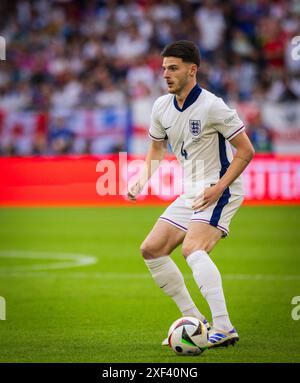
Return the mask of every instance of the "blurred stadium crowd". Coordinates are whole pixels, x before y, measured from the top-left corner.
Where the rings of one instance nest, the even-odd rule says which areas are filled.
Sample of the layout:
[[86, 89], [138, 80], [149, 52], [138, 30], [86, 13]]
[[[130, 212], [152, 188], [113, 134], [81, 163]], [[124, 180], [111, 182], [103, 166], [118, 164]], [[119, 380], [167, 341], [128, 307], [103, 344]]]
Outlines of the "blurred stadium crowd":
[[[88, 140], [83, 144], [74, 146], [76, 135], [65, 111], [96, 110], [106, 110], [110, 108], [129, 108], [146, 126], [153, 100], [166, 91], [162, 78], [160, 50], [167, 44], [178, 39], [193, 40], [199, 47], [202, 55], [199, 82], [202, 86], [222, 97], [228, 102], [254, 102], [258, 105], [265, 100], [278, 103], [300, 100], [300, 61], [292, 60], [292, 37], [300, 34], [300, 1], [266, 0], [230, 0], [226, 1], [206, 0], [159, 0], [127, 0], [121, 1], [105, 0], [46, 0], [36, 1], [0, 1], [0, 35], [5, 37], [7, 46], [6, 61], [0, 61], [0, 127], [5, 113], [39, 112], [39, 123], [29, 154], [82, 152], [101, 152], [101, 147], [92, 150]], [[272, 151], [272, 135], [262, 122], [258, 113], [248, 127], [248, 132], [258, 151]], [[22, 154], [13, 140], [3, 138], [0, 144], [1, 155]], [[125, 139], [119, 138], [117, 142], [102, 151], [112, 151], [125, 148]], [[134, 129], [126, 129], [125, 134], [131, 134], [140, 127], [138, 121]]]

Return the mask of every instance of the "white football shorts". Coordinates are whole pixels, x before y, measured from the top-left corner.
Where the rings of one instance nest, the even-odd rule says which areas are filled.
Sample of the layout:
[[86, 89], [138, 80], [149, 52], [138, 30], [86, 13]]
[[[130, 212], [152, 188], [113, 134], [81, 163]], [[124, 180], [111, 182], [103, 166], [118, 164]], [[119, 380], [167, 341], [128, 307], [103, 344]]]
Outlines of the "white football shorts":
[[223, 238], [229, 234], [229, 227], [231, 220], [243, 202], [243, 196], [239, 195], [230, 195], [229, 192], [223, 194], [219, 200], [203, 211], [194, 211], [190, 206], [190, 205], [183, 196], [179, 196], [174, 202], [170, 204], [164, 212], [159, 218], [187, 232], [190, 221], [197, 221], [207, 223], [220, 229], [223, 233]]

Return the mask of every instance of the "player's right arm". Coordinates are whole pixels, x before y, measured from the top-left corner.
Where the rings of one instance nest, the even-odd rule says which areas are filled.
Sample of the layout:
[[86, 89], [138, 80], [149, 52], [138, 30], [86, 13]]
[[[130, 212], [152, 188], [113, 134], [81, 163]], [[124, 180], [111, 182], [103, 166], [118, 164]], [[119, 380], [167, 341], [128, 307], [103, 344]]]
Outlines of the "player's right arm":
[[167, 136], [164, 128], [161, 123], [161, 116], [164, 110], [164, 109], [161, 103], [165, 96], [160, 97], [154, 102], [151, 115], [151, 122], [149, 132], [149, 137], [151, 138], [151, 142], [145, 159], [145, 163], [143, 169], [140, 174], [138, 180], [129, 186], [127, 195], [130, 200], [135, 201], [138, 194], [140, 194], [142, 190], [152, 175], [157, 169], [161, 161], [164, 157], [167, 151]]
[[144, 166], [141, 172], [137, 181], [129, 185], [128, 190], [127, 196], [129, 200], [135, 201], [137, 196], [139, 195], [148, 181], [159, 166], [160, 163], [164, 157], [167, 151], [167, 140], [157, 141], [151, 140], [151, 142], [145, 160]]

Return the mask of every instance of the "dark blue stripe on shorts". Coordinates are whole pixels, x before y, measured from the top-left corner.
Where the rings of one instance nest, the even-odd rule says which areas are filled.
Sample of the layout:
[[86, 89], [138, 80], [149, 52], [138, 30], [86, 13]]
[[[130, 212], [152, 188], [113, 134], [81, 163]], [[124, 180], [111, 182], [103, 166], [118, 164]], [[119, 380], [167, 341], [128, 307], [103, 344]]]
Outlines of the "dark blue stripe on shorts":
[[[231, 195], [230, 192], [229, 187], [224, 190], [224, 191], [213, 211], [212, 216], [210, 220], [210, 224], [213, 226], [217, 227], [218, 224], [221, 216], [222, 211], [224, 207], [228, 202]], [[226, 146], [225, 139], [221, 133], [218, 133], [219, 145], [219, 154], [221, 166], [220, 174], [220, 178], [226, 173], [228, 166], [229, 168], [230, 163], [227, 157], [226, 150]]]

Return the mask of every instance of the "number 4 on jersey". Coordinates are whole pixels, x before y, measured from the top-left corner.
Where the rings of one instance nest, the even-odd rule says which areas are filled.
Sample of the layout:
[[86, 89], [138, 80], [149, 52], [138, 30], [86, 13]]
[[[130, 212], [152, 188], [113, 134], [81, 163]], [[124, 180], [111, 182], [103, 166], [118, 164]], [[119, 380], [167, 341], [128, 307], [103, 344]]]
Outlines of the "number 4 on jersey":
[[181, 150], [181, 154], [185, 159], [186, 160], [187, 160], [188, 154], [186, 150], [185, 148], [184, 150], [184, 140], [182, 143]]

